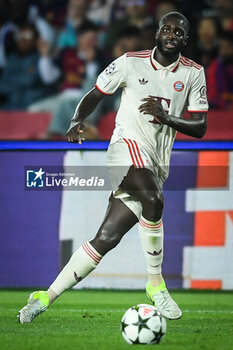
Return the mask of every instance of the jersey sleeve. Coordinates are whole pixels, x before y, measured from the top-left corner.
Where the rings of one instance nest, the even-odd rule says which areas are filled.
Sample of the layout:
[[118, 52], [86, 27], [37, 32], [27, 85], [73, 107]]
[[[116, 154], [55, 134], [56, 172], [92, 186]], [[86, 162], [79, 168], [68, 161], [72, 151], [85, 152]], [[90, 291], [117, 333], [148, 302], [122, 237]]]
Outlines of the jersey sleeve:
[[201, 70], [198, 70], [192, 82], [188, 99], [188, 107], [187, 105], [188, 112], [207, 112], [208, 110], [207, 92], [205, 76], [203, 67]]
[[118, 58], [114, 61], [102, 72], [100, 74], [97, 79], [95, 86], [99, 91], [107, 95], [112, 95], [119, 87], [123, 87], [126, 86], [126, 55], [123, 55]]

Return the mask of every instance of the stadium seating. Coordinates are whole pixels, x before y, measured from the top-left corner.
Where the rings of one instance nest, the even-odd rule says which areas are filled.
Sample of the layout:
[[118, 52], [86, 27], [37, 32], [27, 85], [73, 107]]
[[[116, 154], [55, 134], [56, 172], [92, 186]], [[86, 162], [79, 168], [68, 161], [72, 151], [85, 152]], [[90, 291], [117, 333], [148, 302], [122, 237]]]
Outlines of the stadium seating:
[[[47, 112], [34, 113], [23, 111], [0, 111], [0, 140], [30, 140], [43, 139], [47, 133], [48, 127], [51, 120], [51, 114]], [[233, 140], [233, 111], [208, 111], [208, 128], [206, 134], [202, 140]], [[114, 128], [116, 112], [108, 112], [100, 121], [98, 127], [101, 140], [109, 140], [112, 134]], [[178, 133], [177, 134], [176, 140], [194, 140], [194, 138]], [[58, 140], [64, 140], [63, 136], [54, 139]], [[185, 115], [188, 119], [189, 114]]]
[[[215, 111], [211, 110], [208, 113], [207, 122], [208, 120], [208, 126], [207, 131], [205, 135], [202, 140], [233, 140], [233, 111], [231, 110], [228, 111], [222, 110]], [[176, 139], [179, 140], [194, 140], [194, 138], [185, 135], [180, 133], [177, 133], [177, 135]]]
[[46, 135], [51, 118], [51, 114], [47, 112], [34, 113], [22, 111], [11, 111], [13, 112], [5, 111], [0, 111], [0, 140], [34, 140], [43, 139]]
[[[233, 140], [233, 111], [214, 111], [210, 110], [208, 113], [208, 128], [206, 134], [202, 140]], [[116, 113], [110, 112], [104, 116], [101, 120], [99, 124], [99, 128], [100, 138], [106, 140], [110, 138], [114, 127], [114, 122]], [[194, 138], [184, 135], [180, 133], [177, 133], [176, 140], [194, 140]], [[189, 112], [184, 116], [189, 118]]]

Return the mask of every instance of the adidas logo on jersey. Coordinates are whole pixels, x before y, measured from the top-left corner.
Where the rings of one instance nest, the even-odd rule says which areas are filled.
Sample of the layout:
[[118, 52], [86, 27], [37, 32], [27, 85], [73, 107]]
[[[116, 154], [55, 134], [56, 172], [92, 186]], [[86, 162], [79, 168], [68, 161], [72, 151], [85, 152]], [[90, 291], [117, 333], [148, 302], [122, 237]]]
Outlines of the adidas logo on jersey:
[[140, 84], [144, 85], [148, 83], [148, 80], [145, 80], [144, 78], [142, 79], [138, 79], [140, 83]]

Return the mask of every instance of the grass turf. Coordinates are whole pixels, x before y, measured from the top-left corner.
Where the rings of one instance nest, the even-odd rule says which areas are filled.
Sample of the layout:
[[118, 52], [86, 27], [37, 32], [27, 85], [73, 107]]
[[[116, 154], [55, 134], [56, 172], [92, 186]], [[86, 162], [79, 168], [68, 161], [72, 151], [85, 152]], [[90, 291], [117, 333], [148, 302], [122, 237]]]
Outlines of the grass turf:
[[[123, 350], [132, 347], [123, 340], [120, 330], [120, 322], [124, 311], [130, 307], [139, 303], [149, 303], [144, 293], [136, 291], [113, 291], [93, 290], [69, 291], [60, 297], [48, 311], [39, 316], [30, 324], [19, 324], [16, 318], [17, 312], [24, 305], [28, 295], [28, 291], [2, 291], [0, 293], [0, 349], [35, 350], [39, 349], [48, 350], [62, 349], [66, 350], [98, 350]], [[209, 349], [213, 350], [217, 349], [228, 350], [233, 348], [233, 292], [197, 292], [181, 291], [171, 293], [183, 311], [183, 317], [176, 321], [167, 321], [167, 333], [160, 345], [153, 345], [165, 350]], [[144, 345], [133, 345], [141, 350], [149, 348]]]

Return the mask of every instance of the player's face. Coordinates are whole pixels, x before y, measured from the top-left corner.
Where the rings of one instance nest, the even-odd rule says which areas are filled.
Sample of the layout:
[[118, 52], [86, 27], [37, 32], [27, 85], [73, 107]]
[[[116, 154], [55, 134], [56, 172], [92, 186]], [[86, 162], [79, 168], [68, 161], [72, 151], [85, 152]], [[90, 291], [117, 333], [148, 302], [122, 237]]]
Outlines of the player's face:
[[157, 44], [157, 46], [160, 52], [165, 56], [172, 57], [173, 55], [175, 58], [180, 51], [187, 43], [187, 38], [186, 29], [183, 23], [183, 21], [175, 18], [166, 18], [156, 34]]

